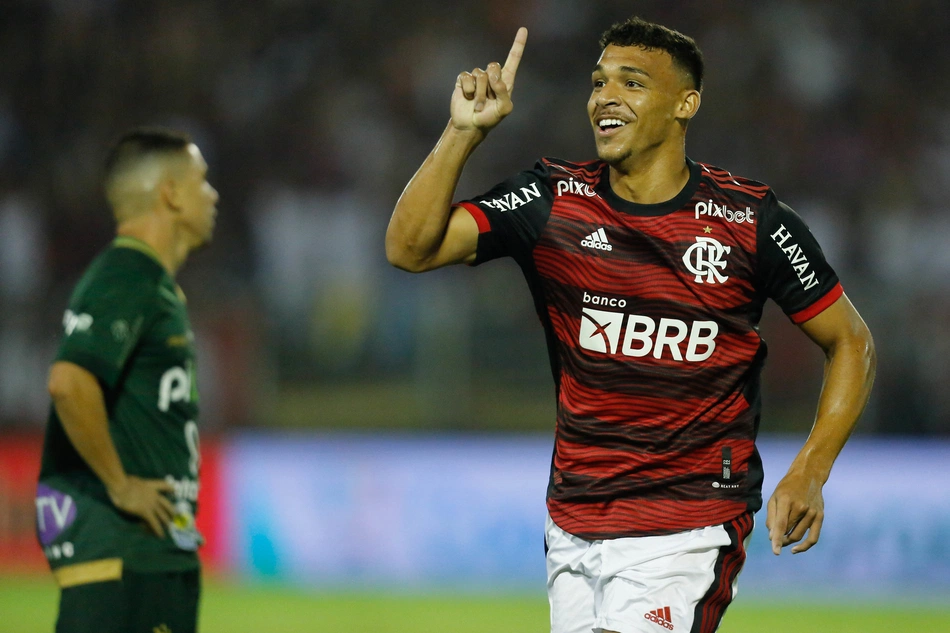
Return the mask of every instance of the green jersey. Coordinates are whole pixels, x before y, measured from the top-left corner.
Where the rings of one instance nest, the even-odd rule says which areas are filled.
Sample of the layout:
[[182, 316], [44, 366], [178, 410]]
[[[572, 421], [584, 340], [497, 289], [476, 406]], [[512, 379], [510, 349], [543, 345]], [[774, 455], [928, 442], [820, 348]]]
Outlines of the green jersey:
[[105, 397], [110, 434], [127, 474], [149, 479], [164, 479], [174, 485], [175, 518], [161, 540], [149, 531], [141, 519], [119, 511], [110, 501], [104, 486], [71, 444], [53, 406], [47, 426], [37, 498], [37, 532], [48, 559], [62, 586], [106, 579], [122, 568], [137, 572], [182, 571], [198, 567], [196, 551], [201, 541], [194, 522], [199, 483], [198, 404], [194, 366], [194, 343], [183, 295], [149, 246], [133, 238], [120, 237], [93, 261], [75, 288], [63, 321], [64, 331], [56, 359], [81, 366], [97, 377]]

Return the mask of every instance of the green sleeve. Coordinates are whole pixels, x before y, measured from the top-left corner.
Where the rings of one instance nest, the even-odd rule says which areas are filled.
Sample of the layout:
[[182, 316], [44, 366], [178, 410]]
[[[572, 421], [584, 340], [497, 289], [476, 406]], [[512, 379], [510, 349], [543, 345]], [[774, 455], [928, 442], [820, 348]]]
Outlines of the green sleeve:
[[90, 278], [82, 281], [71, 299], [69, 308], [64, 315], [63, 324], [64, 331], [56, 360], [72, 362], [88, 370], [108, 387], [115, 386], [130, 356], [155, 313], [157, 286], [154, 280], [134, 277], [123, 271], [100, 270]]

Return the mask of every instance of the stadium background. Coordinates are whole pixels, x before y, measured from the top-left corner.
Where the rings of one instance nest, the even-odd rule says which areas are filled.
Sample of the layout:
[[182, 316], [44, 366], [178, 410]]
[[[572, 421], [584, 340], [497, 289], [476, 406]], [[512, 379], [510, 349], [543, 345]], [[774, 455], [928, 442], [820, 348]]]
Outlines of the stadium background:
[[[208, 533], [209, 605], [235, 587], [277, 582], [278, 592], [303, 591], [310, 601], [340, 592], [437, 596], [436, 605], [499, 591], [525, 592], [540, 618], [517, 630], [544, 630], [540, 532], [553, 411], [553, 391], [542, 336], [520, 273], [511, 262], [412, 276], [389, 268], [381, 244], [392, 205], [448, 120], [448, 100], [457, 72], [504, 58], [518, 25], [531, 31], [510, 116], [473, 157], [459, 187], [459, 197], [478, 193], [544, 155], [584, 160], [594, 154], [584, 107], [601, 30], [635, 13], [692, 34], [705, 52], [708, 71], [703, 106], [689, 133], [688, 155], [767, 183], [811, 225], [875, 336], [879, 358], [877, 384], [855, 440], [831, 479], [825, 539], [806, 556], [774, 560], [765, 553], [764, 528], [757, 531], [741, 591], [780, 613], [783, 601], [858, 603], [896, 594], [907, 603], [943, 604], [950, 593], [950, 242], [950, 5], [939, 0], [640, 2], [566, 0], [418, 2], [289, 0], [5, 0], [0, 9], [0, 579], [0, 629], [19, 588], [34, 582], [39, 596], [54, 595], [32, 536], [35, 460], [48, 405], [44, 384], [67, 296], [82, 269], [109, 240], [113, 227], [97, 184], [102, 158], [117, 134], [133, 124], [160, 123], [187, 129], [203, 149], [221, 197], [215, 244], [192, 257], [179, 279], [188, 297], [199, 345], [205, 475], [202, 520]], [[761, 327], [771, 351], [764, 378], [763, 449], [772, 485], [810, 426], [821, 377], [822, 355], [775, 309], [768, 310]]]

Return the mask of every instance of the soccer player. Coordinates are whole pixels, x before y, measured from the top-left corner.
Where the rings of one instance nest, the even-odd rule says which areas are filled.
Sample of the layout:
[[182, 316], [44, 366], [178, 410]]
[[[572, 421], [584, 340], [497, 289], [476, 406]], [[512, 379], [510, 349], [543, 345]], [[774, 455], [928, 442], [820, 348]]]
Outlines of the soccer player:
[[198, 148], [187, 136], [169, 129], [134, 129], [119, 140], [106, 162], [105, 191], [117, 224], [117, 237], [91, 264], [76, 286], [65, 313], [60, 348], [50, 371], [48, 387], [52, 398], [36, 501], [38, 536], [61, 592], [56, 632], [63, 633], [98, 632], [183, 633], [196, 630], [200, 585], [197, 549], [203, 539], [194, 526], [200, 463], [194, 341], [183, 294], [173, 278], [191, 251], [211, 241], [219, 193], [206, 181], [207, 166]]
[[440, 140], [406, 187], [396, 205], [386, 236], [387, 259], [398, 267], [416, 273], [458, 263], [477, 265], [502, 256], [513, 257], [524, 273], [544, 329], [556, 385], [557, 419], [547, 501], [546, 545], [551, 628], [556, 633], [604, 632], [715, 631], [734, 594], [755, 512], [761, 507], [762, 465], [754, 444], [760, 420], [760, 373], [767, 351], [756, 327], [769, 297], [826, 353], [825, 378], [812, 431], [769, 502], [766, 523], [775, 555], [792, 543], [792, 552], [804, 552], [817, 542], [823, 517], [822, 487], [868, 398], [876, 361], [871, 336], [804, 222], [766, 186], [685, 156], [685, 133], [701, 102], [703, 58], [694, 40], [665, 27], [634, 18], [606, 30], [592, 75], [592, 91], [587, 107], [599, 160], [577, 163], [547, 157], [472, 200], [452, 203], [456, 184], [468, 157], [512, 109], [511, 95], [528, 32], [520, 28], [505, 63], [459, 74], [450, 103], [451, 118]]

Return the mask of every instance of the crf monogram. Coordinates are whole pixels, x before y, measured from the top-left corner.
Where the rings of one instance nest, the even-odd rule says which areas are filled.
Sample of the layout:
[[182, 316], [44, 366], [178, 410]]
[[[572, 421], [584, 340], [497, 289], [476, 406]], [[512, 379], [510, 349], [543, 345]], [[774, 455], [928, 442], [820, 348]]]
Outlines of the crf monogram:
[[702, 236], [696, 236], [696, 243], [690, 246], [683, 257], [683, 261], [689, 271], [696, 276], [694, 282], [712, 284], [725, 282], [729, 277], [720, 273], [720, 270], [724, 270], [727, 263], [723, 257], [731, 252], [731, 247], [722, 244], [714, 238]]

